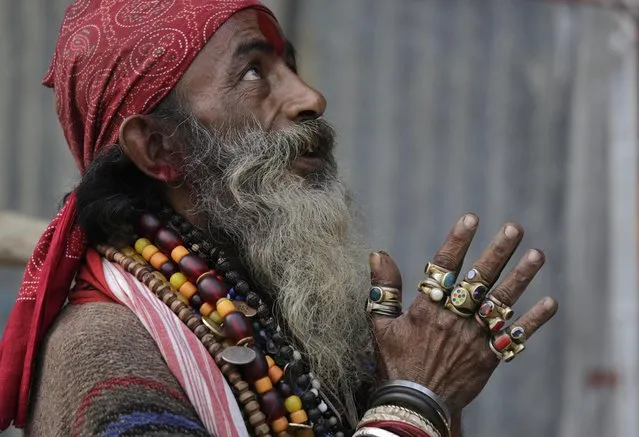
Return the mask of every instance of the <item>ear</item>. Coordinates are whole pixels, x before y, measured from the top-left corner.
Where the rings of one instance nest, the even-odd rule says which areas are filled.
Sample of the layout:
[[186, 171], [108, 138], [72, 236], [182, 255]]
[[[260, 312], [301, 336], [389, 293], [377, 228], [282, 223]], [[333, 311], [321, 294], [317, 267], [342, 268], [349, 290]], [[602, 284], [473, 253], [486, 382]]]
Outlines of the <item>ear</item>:
[[120, 127], [119, 136], [119, 143], [125, 153], [136, 165], [139, 169], [152, 178], [165, 182], [173, 182], [181, 176], [171, 161], [170, 156], [173, 144], [169, 137], [163, 134], [160, 122], [148, 116], [136, 114], [126, 118]]

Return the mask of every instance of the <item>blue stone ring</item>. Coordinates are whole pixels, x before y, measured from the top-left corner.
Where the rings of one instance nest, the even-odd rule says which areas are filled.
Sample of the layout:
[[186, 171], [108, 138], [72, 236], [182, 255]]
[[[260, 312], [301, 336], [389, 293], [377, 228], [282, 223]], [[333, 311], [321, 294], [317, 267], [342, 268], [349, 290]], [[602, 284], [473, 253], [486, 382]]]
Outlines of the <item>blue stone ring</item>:
[[372, 302], [379, 304], [395, 304], [399, 303], [401, 306], [399, 290], [395, 288], [382, 286], [372, 286], [369, 292], [368, 300]]
[[425, 268], [425, 273], [427, 277], [435, 281], [445, 291], [451, 291], [454, 287], [456, 279], [456, 275], [453, 271], [448, 270], [429, 262]]

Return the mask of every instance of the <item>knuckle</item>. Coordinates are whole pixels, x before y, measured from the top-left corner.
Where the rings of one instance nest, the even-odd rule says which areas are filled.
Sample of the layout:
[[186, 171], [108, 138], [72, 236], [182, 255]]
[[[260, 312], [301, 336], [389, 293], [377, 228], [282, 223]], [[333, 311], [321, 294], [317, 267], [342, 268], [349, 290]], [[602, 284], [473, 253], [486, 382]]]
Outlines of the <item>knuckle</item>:
[[452, 269], [456, 269], [458, 262], [456, 255], [452, 251], [446, 250], [442, 250], [434, 257], [433, 262], [438, 265], [445, 268]]

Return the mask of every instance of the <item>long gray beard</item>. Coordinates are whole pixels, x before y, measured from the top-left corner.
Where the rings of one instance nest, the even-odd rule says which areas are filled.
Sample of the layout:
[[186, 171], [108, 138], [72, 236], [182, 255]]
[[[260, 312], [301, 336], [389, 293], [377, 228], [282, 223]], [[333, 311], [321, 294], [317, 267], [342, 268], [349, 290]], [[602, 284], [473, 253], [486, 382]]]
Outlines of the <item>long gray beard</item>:
[[266, 132], [251, 122], [244, 129], [215, 134], [191, 117], [187, 123], [190, 151], [185, 161], [187, 181], [193, 188], [196, 213], [206, 218], [211, 232], [222, 230], [233, 240], [254, 281], [271, 293], [276, 306], [276, 313], [308, 361], [314, 374], [322, 384], [322, 389], [343, 404], [342, 409], [354, 417], [354, 396], [358, 386], [370, 376], [365, 367], [365, 358], [371, 355], [371, 334], [364, 303], [369, 285], [368, 250], [353, 226], [355, 220], [348, 191], [338, 178], [332, 154], [328, 153], [324, 170], [303, 178], [290, 172], [290, 163], [320, 137], [332, 143], [333, 135], [329, 125], [320, 120], [277, 132]]

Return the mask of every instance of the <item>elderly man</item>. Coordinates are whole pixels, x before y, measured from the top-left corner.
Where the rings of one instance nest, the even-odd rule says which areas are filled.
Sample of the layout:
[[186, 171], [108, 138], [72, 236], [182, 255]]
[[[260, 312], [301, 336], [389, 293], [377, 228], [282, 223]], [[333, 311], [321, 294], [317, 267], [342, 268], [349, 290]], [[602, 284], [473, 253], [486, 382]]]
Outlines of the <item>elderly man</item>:
[[350, 196], [338, 176], [333, 155], [333, 132], [323, 118], [325, 98], [298, 77], [294, 52], [271, 13], [255, 0], [77, 0], [67, 11], [46, 85], [55, 89], [57, 110], [66, 138], [83, 178], [44, 234], [26, 270], [23, 285], [3, 338], [0, 360], [0, 430], [13, 423], [35, 435], [124, 435], [308, 436], [422, 436], [461, 435], [461, 410], [478, 395], [501, 359], [509, 361], [524, 349], [524, 341], [553, 316], [558, 304], [548, 297], [507, 328], [512, 306], [544, 263], [543, 253], [531, 249], [506, 278], [489, 293], [524, 234], [517, 224], [506, 224], [467, 274], [456, 278], [479, 222], [472, 213], [461, 218], [427, 267], [418, 298], [402, 313], [400, 272], [385, 252], [369, 253], [357, 233]]

